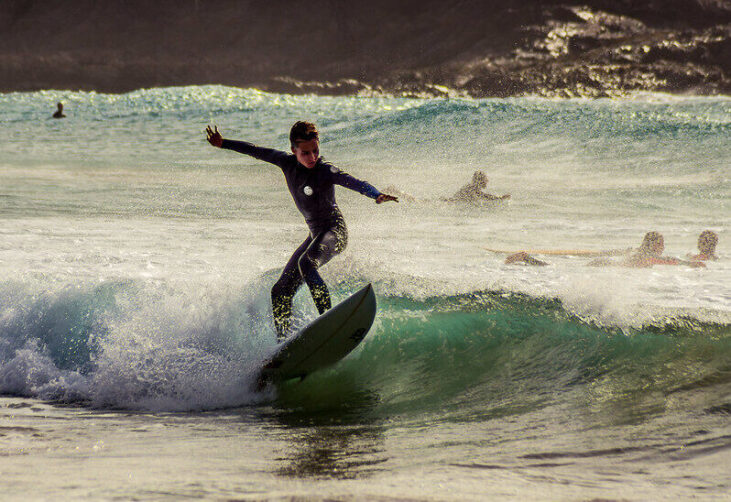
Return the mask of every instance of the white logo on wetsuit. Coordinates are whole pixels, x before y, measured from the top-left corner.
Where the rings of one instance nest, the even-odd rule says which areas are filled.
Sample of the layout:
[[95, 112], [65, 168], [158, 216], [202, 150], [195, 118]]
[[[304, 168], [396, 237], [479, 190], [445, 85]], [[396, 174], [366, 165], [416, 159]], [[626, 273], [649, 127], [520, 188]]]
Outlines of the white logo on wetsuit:
[[333, 174], [337, 174], [339, 171], [339, 169], [337, 167], [333, 166], [331, 166], [330, 169]]
[[304, 186], [303, 191], [305, 195], [310, 196], [314, 193], [312, 188], [309, 186]]

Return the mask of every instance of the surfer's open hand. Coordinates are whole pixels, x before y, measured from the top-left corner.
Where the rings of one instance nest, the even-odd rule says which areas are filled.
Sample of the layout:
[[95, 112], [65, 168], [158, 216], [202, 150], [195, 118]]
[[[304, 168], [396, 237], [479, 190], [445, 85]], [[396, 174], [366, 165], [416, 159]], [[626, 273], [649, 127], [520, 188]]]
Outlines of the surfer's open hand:
[[210, 125], [206, 127], [207, 138], [208, 142], [212, 145], [216, 147], [222, 147], [223, 139], [216, 126], [214, 126], [214, 129], [211, 129]]
[[376, 199], [376, 203], [379, 204], [384, 203], [382, 202], [393, 201], [398, 202], [398, 198], [397, 197], [386, 194], [380, 194]]

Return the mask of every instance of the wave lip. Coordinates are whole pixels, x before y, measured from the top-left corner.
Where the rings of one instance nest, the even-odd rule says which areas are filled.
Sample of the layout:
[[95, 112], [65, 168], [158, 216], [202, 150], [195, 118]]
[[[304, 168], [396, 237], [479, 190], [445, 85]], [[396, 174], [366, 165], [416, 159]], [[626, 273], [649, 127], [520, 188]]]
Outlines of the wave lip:
[[[85, 404], [93, 407], [154, 410], [193, 410], [237, 406], [263, 399], [251, 391], [255, 370], [271, 348], [267, 340], [271, 334], [260, 321], [267, 316], [256, 307], [268, 308], [262, 299], [245, 295], [210, 301], [184, 293], [146, 287], [127, 281], [93, 286], [64, 287], [39, 294], [31, 290], [4, 298], [0, 315], [0, 394], [36, 397], [53, 401]], [[248, 300], [248, 310], [242, 314], [238, 302]]]

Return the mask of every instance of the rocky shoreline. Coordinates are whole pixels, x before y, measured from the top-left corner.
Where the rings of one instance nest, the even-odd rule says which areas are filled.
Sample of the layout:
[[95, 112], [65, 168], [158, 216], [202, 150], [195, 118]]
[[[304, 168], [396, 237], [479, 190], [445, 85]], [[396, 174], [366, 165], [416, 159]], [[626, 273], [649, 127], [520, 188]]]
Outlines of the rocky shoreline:
[[[449, 5], [434, 1], [375, 2], [368, 4], [321, 0], [295, 7], [289, 2], [274, 0], [267, 4], [228, 0], [212, 3], [202, 0], [160, 0], [151, 5], [140, 0], [115, 1], [7, 0], [0, 5], [0, 92], [63, 89], [121, 93], [140, 88], [181, 85], [222, 84], [277, 92], [334, 95], [373, 95], [505, 97], [528, 95], [555, 97], [615, 97], [638, 91], [701, 95], [731, 95], [731, 2], [720, 0], [651, 0], [527, 1], [505, 2], [469, 0]], [[302, 27], [303, 11], [311, 26]]]

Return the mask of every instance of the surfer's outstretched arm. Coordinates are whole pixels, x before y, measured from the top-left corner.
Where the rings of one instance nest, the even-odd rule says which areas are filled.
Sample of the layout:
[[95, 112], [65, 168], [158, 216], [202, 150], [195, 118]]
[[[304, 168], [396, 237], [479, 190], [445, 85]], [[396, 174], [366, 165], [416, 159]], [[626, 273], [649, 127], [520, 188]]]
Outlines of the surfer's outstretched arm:
[[224, 139], [215, 125], [213, 130], [209, 125], [206, 129], [208, 142], [213, 146], [234, 151], [251, 156], [259, 160], [274, 164], [279, 165], [282, 159], [289, 155], [284, 152], [273, 149], [260, 147], [248, 142]]
[[340, 170], [333, 166], [330, 166], [330, 171], [332, 174], [332, 181], [333, 183], [358, 192], [366, 196], [375, 200], [379, 204], [389, 201], [393, 201], [398, 202], [398, 197], [383, 193], [367, 182], [360, 180]]

